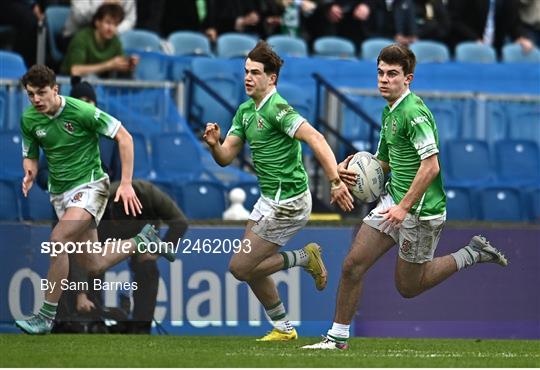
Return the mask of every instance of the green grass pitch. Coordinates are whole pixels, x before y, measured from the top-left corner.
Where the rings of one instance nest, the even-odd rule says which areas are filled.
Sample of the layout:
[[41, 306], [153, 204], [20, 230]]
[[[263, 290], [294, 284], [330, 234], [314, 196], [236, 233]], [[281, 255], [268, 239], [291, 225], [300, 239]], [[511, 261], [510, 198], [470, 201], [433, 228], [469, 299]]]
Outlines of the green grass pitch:
[[20, 334], [0, 335], [1, 354], [0, 367], [540, 367], [540, 341], [512, 340], [420, 339], [391, 339], [355, 338], [350, 341], [351, 347], [348, 351], [325, 351], [303, 350], [298, 347], [318, 341], [320, 338], [302, 338], [293, 342], [256, 342], [254, 337], [176, 336], [91, 335], [59, 335], [31, 336]]

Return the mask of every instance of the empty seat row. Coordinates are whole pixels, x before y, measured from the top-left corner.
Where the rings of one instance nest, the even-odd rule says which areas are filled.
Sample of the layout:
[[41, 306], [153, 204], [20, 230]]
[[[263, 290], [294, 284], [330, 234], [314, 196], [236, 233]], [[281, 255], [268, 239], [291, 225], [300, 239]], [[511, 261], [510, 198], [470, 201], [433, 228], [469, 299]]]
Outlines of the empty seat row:
[[447, 220], [475, 220], [498, 221], [529, 221], [540, 222], [540, 188], [526, 189], [511, 187], [483, 187], [477, 188], [446, 186], [447, 206]]
[[522, 187], [531, 187], [540, 184], [540, 152], [539, 147], [534, 141], [520, 140], [505, 140], [495, 143], [495, 153], [491, 154], [487, 142], [476, 140], [455, 140], [447, 143], [441, 150], [441, 158], [445, 183], [454, 186], [479, 186], [492, 185]]
[[[221, 219], [223, 213], [229, 204], [227, 194], [230, 189], [225, 187], [217, 181], [193, 181], [181, 184], [158, 184], [159, 187], [171, 196], [189, 219], [197, 220], [208, 219]], [[50, 197], [48, 192], [36, 186], [31, 189], [27, 198], [23, 197], [20, 188], [20, 183], [16, 181], [0, 180], [0, 221], [7, 221], [18, 222], [22, 220], [33, 221], [43, 221], [55, 219], [54, 211], [50, 203]], [[243, 188], [246, 194], [245, 208], [251, 209], [259, 196], [259, 191], [256, 183], [242, 183], [235, 186]]]
[[[472, 100], [441, 98], [423, 98], [425, 103], [433, 114], [438, 130], [439, 139], [442, 144], [458, 139], [466, 139], [473, 138], [486, 141], [492, 148], [498, 140], [533, 140], [540, 146], [540, 104], [533, 102], [491, 101], [480, 103]], [[342, 104], [342, 123], [340, 131], [343, 136], [353, 141], [364, 142], [368, 140], [369, 126], [361, 117], [346, 106]], [[381, 117], [386, 101], [380, 97], [349, 95], [350, 99], [380, 126]]]

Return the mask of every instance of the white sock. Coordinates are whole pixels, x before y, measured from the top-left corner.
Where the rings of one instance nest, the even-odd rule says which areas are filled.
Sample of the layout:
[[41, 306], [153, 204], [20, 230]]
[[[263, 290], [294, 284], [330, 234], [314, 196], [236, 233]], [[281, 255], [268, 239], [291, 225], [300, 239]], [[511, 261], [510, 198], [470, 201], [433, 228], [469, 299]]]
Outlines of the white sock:
[[298, 250], [288, 251], [279, 253], [284, 257], [284, 270], [295, 266], [303, 266], [301, 267], [307, 266], [309, 259], [308, 255], [303, 248]]
[[267, 314], [270, 318], [273, 326], [280, 331], [290, 333], [293, 329], [292, 325], [288, 319], [286, 313], [283, 303], [280, 301], [269, 308], [265, 310]]
[[350, 325], [341, 324], [334, 322], [331, 329], [327, 332], [327, 335], [332, 339], [338, 342], [346, 342], [349, 337]]
[[462, 269], [470, 266], [476, 263], [479, 259], [480, 255], [478, 252], [467, 246], [455, 252], [450, 255], [455, 259], [457, 265], [458, 271]]

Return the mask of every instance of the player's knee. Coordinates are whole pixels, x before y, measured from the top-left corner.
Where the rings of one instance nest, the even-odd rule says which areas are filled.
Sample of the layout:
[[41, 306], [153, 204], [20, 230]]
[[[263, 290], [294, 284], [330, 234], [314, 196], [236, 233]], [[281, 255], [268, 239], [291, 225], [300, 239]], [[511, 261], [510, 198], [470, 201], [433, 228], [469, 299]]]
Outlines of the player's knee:
[[93, 277], [102, 275], [106, 271], [106, 267], [104, 264], [97, 262], [98, 263], [87, 264], [86, 267], [87, 272], [89, 276]]
[[344, 261], [342, 267], [342, 273], [343, 277], [354, 280], [360, 280], [365, 275], [366, 269], [362, 262], [347, 256]]
[[410, 284], [405, 283], [398, 281], [396, 283], [396, 287], [399, 293], [403, 298], [407, 298], [408, 299], [413, 298], [420, 294], [420, 290], [416, 287]]
[[232, 261], [231, 261], [229, 265], [229, 270], [230, 272], [237, 280], [242, 281], [249, 281], [250, 277], [249, 270], [247, 269], [239, 263]]

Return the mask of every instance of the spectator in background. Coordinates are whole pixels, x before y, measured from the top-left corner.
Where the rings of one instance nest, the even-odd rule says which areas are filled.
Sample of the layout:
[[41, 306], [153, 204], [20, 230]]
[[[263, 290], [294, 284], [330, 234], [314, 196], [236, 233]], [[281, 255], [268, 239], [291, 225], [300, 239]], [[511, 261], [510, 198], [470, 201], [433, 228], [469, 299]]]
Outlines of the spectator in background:
[[175, 31], [186, 30], [202, 32], [214, 43], [217, 38], [217, 31], [215, 25], [216, 10], [217, 0], [164, 0], [164, 10], [162, 26], [161, 28], [163, 36], [166, 37]]
[[216, 14], [215, 22], [218, 35], [229, 32], [237, 32], [253, 34], [259, 37], [264, 38], [269, 35], [279, 32], [280, 20], [279, 20], [281, 13], [278, 5], [275, 1], [263, 0], [219, 0], [219, 10]]
[[521, 45], [524, 52], [530, 51], [533, 47], [532, 41], [526, 37], [519, 18], [519, 0], [451, 0], [448, 5], [451, 17], [452, 27], [452, 36], [451, 43], [455, 45], [461, 42], [468, 41], [474, 41], [488, 45], [493, 46], [499, 55], [506, 38], [509, 37], [512, 41]]
[[93, 74], [103, 77], [124, 77], [133, 72], [138, 62], [138, 57], [134, 56], [126, 57], [117, 34], [118, 30], [118, 25], [122, 22], [124, 15], [122, 7], [118, 4], [106, 3], [99, 7], [93, 18], [92, 27], [86, 27], [76, 33], [70, 43], [61, 68], [62, 73], [75, 76], [81, 76]]
[[327, 24], [325, 34], [335, 35], [349, 39], [355, 43], [357, 47], [368, 37], [369, 31], [372, 26], [373, 18], [373, 8], [375, 4], [375, 0], [337, 0], [329, 3], [322, 7]]
[[420, 39], [433, 40], [441, 42], [446, 42], [448, 38], [450, 29], [450, 17], [446, 8], [442, 1], [443, 0], [415, 0], [415, 8], [417, 37]]
[[[126, 235], [132, 235], [133, 230], [138, 230], [148, 222], [159, 228], [161, 222], [169, 227], [163, 241], [178, 244], [178, 240], [184, 235], [188, 227], [187, 219], [174, 200], [150, 182], [139, 180], [133, 180], [133, 187], [142, 205], [142, 213], [134, 216], [124, 214], [122, 202], [114, 202], [114, 194], [109, 197], [107, 207], [98, 229], [99, 240], [103, 242], [108, 238], [122, 238]], [[133, 280], [138, 283], [138, 289], [133, 291], [134, 308], [132, 314], [131, 332], [139, 334], [149, 334], [154, 313], [158, 291], [159, 273], [156, 261], [157, 255], [147, 253], [134, 255], [130, 260], [129, 265], [133, 275]], [[111, 183], [110, 191], [112, 195], [119, 185], [118, 181]]]
[[29, 0], [2, 0], [2, 8], [0, 12], [0, 25], [7, 25], [14, 28], [13, 51], [21, 54], [27, 66], [30, 66], [36, 63], [36, 45], [38, 25], [44, 18], [43, 8], [37, 1]]
[[59, 46], [63, 52], [66, 50], [72, 37], [80, 30], [88, 26], [92, 26], [93, 22], [93, 17], [101, 5], [106, 4], [116, 4], [122, 7], [124, 14], [124, 16], [121, 22], [118, 26], [118, 32], [121, 33], [133, 29], [136, 23], [137, 17], [137, 9], [135, 0], [72, 0], [71, 4], [69, 17], [66, 21], [62, 35], [62, 39], [59, 42]]
[[276, 0], [280, 9], [281, 17], [280, 15], [279, 23], [281, 31], [280, 33], [286, 35], [294, 37], [300, 37], [309, 40], [306, 28], [306, 20], [312, 16], [317, 8], [318, 4], [314, 1], [310, 0]]
[[540, 47], [540, 0], [520, 0], [519, 16], [524, 28], [524, 31], [527, 37], [535, 43], [537, 47]]
[[135, 28], [139, 29], [143, 29], [157, 33], [163, 35], [163, 31], [162, 27], [163, 19], [165, 14], [166, 0], [136, 0], [136, 8], [137, 12], [136, 19], [137, 19], [136, 23]]
[[375, 0], [373, 8], [374, 26], [371, 31], [371, 37], [381, 37], [393, 39], [397, 43], [407, 46], [416, 41], [417, 37], [417, 33], [415, 19], [415, 4], [413, 0]]

